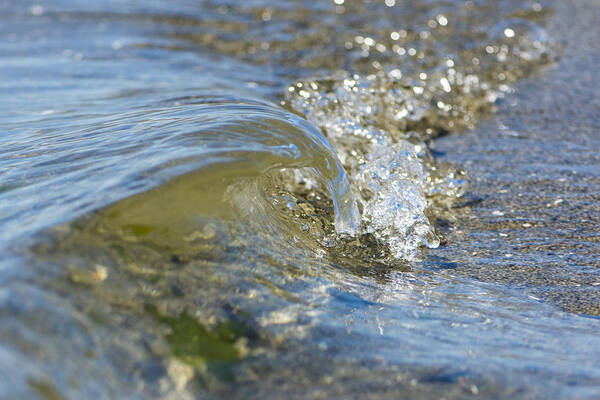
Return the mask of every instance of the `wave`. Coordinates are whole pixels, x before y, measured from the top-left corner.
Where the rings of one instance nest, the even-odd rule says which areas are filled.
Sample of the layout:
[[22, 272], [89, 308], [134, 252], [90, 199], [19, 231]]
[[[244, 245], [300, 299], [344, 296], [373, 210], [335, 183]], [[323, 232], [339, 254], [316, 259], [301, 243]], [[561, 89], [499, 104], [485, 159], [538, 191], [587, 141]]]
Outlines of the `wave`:
[[[32, 117], [13, 110], [10, 129], [21, 133], [6, 138], [5, 186], [0, 188], [1, 239], [30, 235], [34, 244], [27, 250], [34, 260], [10, 260], [11, 274], [19, 269], [28, 275], [22, 282], [15, 279], [4, 298], [40, 311], [35, 317], [28, 310], [15, 319], [15, 349], [25, 328], [51, 357], [39, 361], [23, 351], [22, 364], [44, 366], [55, 375], [74, 375], [84, 365], [94, 369], [102, 379], [81, 378], [87, 382], [113, 382], [116, 392], [128, 392], [140, 364], [140, 382], [150, 382], [157, 364], [182, 389], [195, 373], [208, 379], [207, 366], [242, 358], [253, 348], [277, 360], [278, 347], [306, 337], [342, 337], [349, 327], [363, 333], [340, 348], [377, 337], [396, 346], [395, 339], [417, 332], [415, 345], [423, 345], [430, 324], [386, 336], [370, 308], [406, 297], [401, 307], [390, 309], [388, 319], [411, 327], [416, 317], [407, 316], [444, 277], [423, 278], [407, 272], [422, 246], [435, 247], [442, 242], [435, 223], [466, 190], [469, 178], [459, 167], [440, 162], [430, 149], [434, 138], [474, 127], [510, 89], [511, 83], [553, 60], [554, 51], [538, 21], [541, 15], [535, 8], [515, 10], [513, 1], [336, 2], [218, 2], [174, 4], [185, 16], [172, 15], [173, 3], [126, 4], [124, 12], [52, 11], [51, 5], [40, 20], [54, 22], [62, 37], [56, 48], [71, 47], [71, 23], [84, 32], [92, 25], [97, 44], [109, 40], [111, 51], [84, 43], [84, 53], [62, 52], [89, 69], [89, 81], [83, 72], [74, 80], [69, 74], [51, 83], [72, 97]], [[216, 355], [200, 346], [185, 347], [199, 338], [218, 344], [224, 354]], [[120, 76], [130, 70], [109, 89], [98, 76]], [[130, 85], [140, 69], [150, 67], [146, 81]], [[73, 335], [41, 331], [39, 326], [59, 326]], [[453, 361], [454, 345], [442, 348], [441, 356]], [[278, 88], [284, 91], [268, 101], [253, 98], [251, 92], [266, 98]], [[453, 323], [457, 315], [442, 309], [443, 322]], [[220, 322], [242, 325], [222, 332]], [[132, 365], [121, 362], [125, 349]], [[350, 321], [357, 309], [361, 322]], [[323, 353], [322, 342], [311, 355]], [[193, 80], [199, 71], [209, 77]]]
[[[80, 126], [71, 126], [59, 135], [74, 137], [52, 149], [58, 161], [52, 163], [53, 173], [71, 181], [82, 181], [85, 174], [91, 190], [78, 190], [66, 198], [61, 194], [47, 195], [46, 201], [61, 209], [61, 215], [79, 215], [162, 185], [179, 175], [205, 170], [233, 182], [237, 173], [240, 179], [286, 169], [280, 183], [291, 195], [324, 196], [333, 203], [334, 224], [339, 235], [372, 236], [397, 259], [414, 259], [420, 246], [437, 247], [441, 241], [432, 220], [449, 204], [464, 193], [467, 182], [464, 170], [436, 161], [429, 150], [429, 141], [438, 136], [472, 127], [509, 88], [509, 83], [534, 71], [555, 56], [543, 29], [532, 21], [539, 17], [534, 9], [511, 14], [519, 16], [500, 20], [493, 11], [512, 5], [504, 2], [449, 8], [441, 2], [415, 6], [407, 3], [391, 8], [382, 3], [347, 2], [333, 7], [301, 6], [286, 3], [278, 7], [231, 5], [226, 9], [238, 22], [230, 24], [206, 23], [202, 18], [149, 15], [144, 19], [166, 26], [181, 26], [181, 31], [165, 35], [179, 43], [187, 42], [256, 63], [299, 64], [302, 70], [283, 70], [313, 77], [296, 81], [286, 89], [281, 108], [265, 101], [235, 96], [182, 96], [144, 105], [134, 104], [131, 111], [108, 116], [85, 116], [88, 121]], [[35, 229], [63, 222], [49, 218], [32, 214], [28, 226]], [[277, 35], [263, 36], [264, 22], [268, 20], [281, 30]], [[22, 210], [9, 210], [6, 215], [14, 214], [14, 231], [19, 231], [19, 215], [27, 212], [25, 204]], [[81, 143], [75, 155], [70, 152], [73, 142]], [[329, 218], [321, 209], [321, 225]], [[301, 29], [294, 35], [283, 34], [291, 29]], [[324, 34], [337, 40], [321, 40]], [[184, 33], [193, 26], [195, 34]], [[27, 188], [17, 191], [22, 198]], [[136, 22], [143, 13], [132, 17]], [[40, 184], [30, 190], [40, 191]]]
[[[154, 189], [119, 201], [98, 211], [105, 230], [152, 244], [169, 248], [181, 248], [183, 243], [192, 241], [195, 236], [202, 237], [205, 226], [200, 222], [209, 219], [240, 226], [234, 221], [241, 221], [254, 226], [275, 221], [273, 214], [277, 212], [272, 203], [277, 190], [275, 175], [282, 170], [295, 170], [301, 168], [315, 179], [315, 184], [324, 189], [333, 209], [335, 230], [340, 234], [356, 235], [358, 213], [346, 174], [329, 143], [316, 128], [300, 117], [268, 103], [254, 100], [229, 100], [206, 97], [179, 105], [162, 119], [163, 128], [169, 125], [171, 133], [160, 138], [161, 145], [169, 149], [168, 160], [161, 159], [160, 164], [148, 163], [143, 174], [147, 177], [169, 174], [171, 178]], [[281, 231], [290, 230], [291, 226], [281, 227]]]

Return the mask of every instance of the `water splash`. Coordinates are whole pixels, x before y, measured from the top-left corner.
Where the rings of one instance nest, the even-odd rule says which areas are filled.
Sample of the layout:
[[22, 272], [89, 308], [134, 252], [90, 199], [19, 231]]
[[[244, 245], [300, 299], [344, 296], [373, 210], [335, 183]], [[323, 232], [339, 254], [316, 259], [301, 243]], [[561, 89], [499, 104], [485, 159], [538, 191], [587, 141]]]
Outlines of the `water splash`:
[[[507, 83], [550, 60], [552, 53], [543, 29], [530, 21], [514, 19], [500, 22], [490, 30], [489, 36], [467, 51], [436, 59], [431, 55], [428, 63], [421, 61], [410, 63], [403, 73], [393, 58], [377, 61], [375, 69], [368, 75], [340, 71], [326, 77], [299, 81], [288, 87], [283, 104], [302, 114], [325, 133], [347, 171], [361, 212], [360, 233], [373, 235], [388, 246], [395, 258], [415, 258], [418, 246], [436, 247], [440, 244], [433, 225], [426, 216], [427, 210], [440, 204], [445, 204], [463, 194], [467, 183], [464, 173], [458, 169], [437, 162], [430, 154], [427, 141], [446, 132], [473, 127], [482, 112], [491, 109]], [[390, 36], [393, 41], [399, 40], [401, 35], [395, 30]], [[376, 40], [368, 39], [367, 48], [376, 47]], [[381, 52], [386, 53], [387, 46], [382, 45]], [[444, 19], [439, 24], [446, 25], [448, 20]]]

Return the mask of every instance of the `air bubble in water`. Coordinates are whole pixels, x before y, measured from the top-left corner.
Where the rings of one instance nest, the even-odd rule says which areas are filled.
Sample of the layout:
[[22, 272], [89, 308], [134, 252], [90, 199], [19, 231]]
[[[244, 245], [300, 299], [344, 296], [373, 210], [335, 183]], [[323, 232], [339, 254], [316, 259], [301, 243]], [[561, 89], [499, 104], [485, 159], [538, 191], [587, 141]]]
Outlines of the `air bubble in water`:
[[493, 45], [498, 48], [498, 56], [501, 61], [511, 55], [519, 57], [527, 61], [532, 61], [539, 60], [549, 53], [549, 41], [546, 33], [544, 29], [532, 22], [522, 19], [510, 19], [499, 22], [490, 29], [489, 36]]

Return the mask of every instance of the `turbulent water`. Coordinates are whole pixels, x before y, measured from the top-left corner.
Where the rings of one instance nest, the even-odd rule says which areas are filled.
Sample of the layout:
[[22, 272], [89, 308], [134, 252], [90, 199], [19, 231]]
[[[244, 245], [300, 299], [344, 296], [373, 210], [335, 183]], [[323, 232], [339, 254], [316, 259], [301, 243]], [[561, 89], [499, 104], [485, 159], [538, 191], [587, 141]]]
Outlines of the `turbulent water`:
[[600, 278], [597, 259], [600, 200], [597, 83], [593, 73], [597, 61], [599, 4], [592, 0], [569, 6], [562, 2], [430, 0], [188, 1], [17, 2], [0, 0], [1, 151], [0, 166], [0, 367], [0, 397], [5, 398], [535, 398], [594, 398], [600, 395]]

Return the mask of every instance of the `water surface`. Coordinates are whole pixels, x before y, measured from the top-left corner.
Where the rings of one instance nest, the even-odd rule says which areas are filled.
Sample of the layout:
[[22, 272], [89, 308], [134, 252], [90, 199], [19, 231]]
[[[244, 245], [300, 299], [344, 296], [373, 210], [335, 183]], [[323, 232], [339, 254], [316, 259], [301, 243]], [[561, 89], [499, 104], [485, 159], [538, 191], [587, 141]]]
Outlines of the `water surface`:
[[600, 393], [598, 235], [600, 200], [597, 81], [594, 74], [598, 59], [598, 2], [446, 1], [234, 1], [16, 2], [0, 2], [1, 76], [0, 238], [3, 253], [0, 262], [0, 393], [7, 398], [531, 398], [596, 398]]

